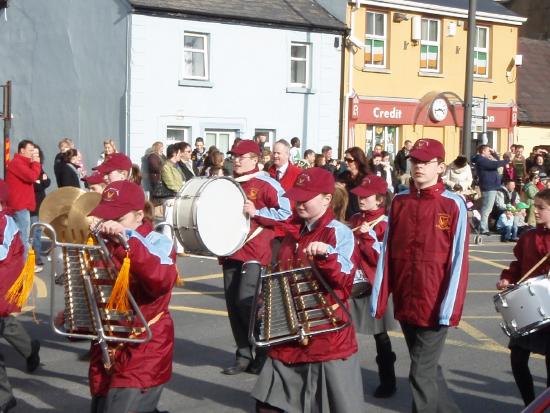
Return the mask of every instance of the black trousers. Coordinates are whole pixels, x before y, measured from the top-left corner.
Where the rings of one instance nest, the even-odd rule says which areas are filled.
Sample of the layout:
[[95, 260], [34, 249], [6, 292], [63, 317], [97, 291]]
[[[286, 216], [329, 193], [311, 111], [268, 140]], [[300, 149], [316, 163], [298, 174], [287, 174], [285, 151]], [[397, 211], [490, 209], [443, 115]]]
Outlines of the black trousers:
[[411, 360], [409, 380], [413, 396], [412, 413], [449, 413], [460, 412], [458, 407], [451, 398], [442, 371], [439, 361], [446, 339], [448, 328], [443, 326], [436, 328], [429, 328], [416, 326], [401, 322], [401, 326], [405, 337]]
[[224, 285], [226, 304], [232, 332], [237, 347], [236, 354], [236, 358], [238, 363], [248, 364], [253, 360], [252, 347], [248, 338], [252, 306], [255, 294], [257, 283], [260, 275], [261, 267], [259, 263], [247, 264], [243, 266], [244, 262], [232, 260], [224, 260], [223, 267]]

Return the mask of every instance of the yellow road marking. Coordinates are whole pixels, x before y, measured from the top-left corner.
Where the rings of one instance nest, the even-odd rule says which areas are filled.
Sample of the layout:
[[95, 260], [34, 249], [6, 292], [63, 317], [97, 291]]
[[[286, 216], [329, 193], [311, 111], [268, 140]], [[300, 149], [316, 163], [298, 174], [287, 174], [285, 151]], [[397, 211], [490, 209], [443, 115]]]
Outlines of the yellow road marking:
[[192, 307], [184, 306], [169, 306], [170, 311], [171, 310], [196, 313], [223, 316], [227, 317], [228, 315], [227, 311], [214, 310], [205, 308]]
[[498, 276], [498, 272], [470, 272], [469, 275], [472, 276]]
[[216, 279], [223, 278], [223, 274], [222, 273], [218, 273], [216, 274], [212, 274], [196, 276], [192, 276], [188, 277], [186, 276], [182, 276], [185, 282], [202, 281], [200, 280]]
[[491, 266], [502, 269], [507, 269], [508, 267], [501, 264], [499, 264], [494, 260], [490, 260], [475, 256], [470, 255], [469, 257], [470, 259], [475, 261], [484, 263]]
[[44, 298], [48, 296], [48, 293], [47, 288], [45, 283], [42, 279], [37, 276], [35, 276], [35, 281], [37, 292], [36, 298]]
[[177, 291], [172, 293], [172, 295], [222, 295], [226, 293], [223, 291], [214, 291], [210, 292], [204, 291]]
[[463, 316], [460, 318], [465, 319], [477, 319], [481, 320], [486, 319], [502, 319], [502, 317], [498, 315], [493, 315], [495, 316]]
[[513, 252], [511, 251], [497, 251], [479, 250], [470, 250], [470, 252], [474, 252], [476, 253], [481, 252], [479, 253], [496, 254], [506, 254], [513, 255]]
[[498, 292], [495, 288], [495, 290], [467, 290], [467, 293], [483, 293], [496, 294]]

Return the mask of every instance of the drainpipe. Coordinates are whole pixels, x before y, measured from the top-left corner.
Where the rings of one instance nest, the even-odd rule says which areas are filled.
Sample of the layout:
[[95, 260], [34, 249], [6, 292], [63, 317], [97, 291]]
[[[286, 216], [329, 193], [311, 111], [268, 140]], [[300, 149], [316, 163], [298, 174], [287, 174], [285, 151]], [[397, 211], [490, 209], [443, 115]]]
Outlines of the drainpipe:
[[[341, 155], [348, 148], [350, 143], [349, 140], [350, 139], [349, 132], [349, 105], [350, 99], [353, 94], [353, 72], [354, 62], [353, 45], [346, 41], [346, 46], [348, 49], [348, 54], [349, 58], [348, 61], [348, 80], [347, 91], [345, 95], [344, 110], [344, 120], [343, 118], [344, 131], [343, 131], [345, 139], [344, 148], [341, 148]], [[353, 36], [354, 30], [355, 15], [356, 11], [360, 9], [360, 0], [355, 0], [355, 3], [350, 12], [350, 35]]]

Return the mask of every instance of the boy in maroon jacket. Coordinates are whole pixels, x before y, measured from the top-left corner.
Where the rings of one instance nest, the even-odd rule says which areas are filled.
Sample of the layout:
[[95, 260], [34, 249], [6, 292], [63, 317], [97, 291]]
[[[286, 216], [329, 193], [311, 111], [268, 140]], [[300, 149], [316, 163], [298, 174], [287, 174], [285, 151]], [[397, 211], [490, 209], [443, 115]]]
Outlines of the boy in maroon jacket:
[[410, 189], [402, 192], [393, 199], [383, 246], [378, 264], [373, 287], [371, 306], [372, 315], [380, 318], [384, 314], [389, 294], [393, 294], [394, 316], [401, 324], [411, 359], [409, 378], [413, 396], [413, 412], [441, 412], [450, 413], [460, 411], [448, 394], [446, 383], [438, 363], [449, 327], [458, 325], [462, 312], [466, 292], [468, 271], [468, 246], [469, 240], [466, 205], [462, 198], [446, 189], [439, 176], [445, 171], [444, 159], [445, 155], [444, 147], [439, 141], [431, 139], [419, 139], [414, 145], [410, 153], [412, 183]]

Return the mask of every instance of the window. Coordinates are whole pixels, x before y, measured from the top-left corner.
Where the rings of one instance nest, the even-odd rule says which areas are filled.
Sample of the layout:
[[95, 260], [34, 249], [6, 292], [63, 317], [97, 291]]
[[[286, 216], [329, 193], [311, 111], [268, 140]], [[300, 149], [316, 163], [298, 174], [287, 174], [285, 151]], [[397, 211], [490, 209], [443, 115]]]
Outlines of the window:
[[365, 65], [374, 66], [386, 67], [386, 22], [387, 16], [385, 13], [373, 12], [367, 12], [365, 43]]
[[202, 80], [209, 80], [209, 63], [208, 46], [209, 36], [205, 34], [189, 33], [184, 33], [184, 51], [183, 74], [183, 79]]
[[291, 42], [291, 55], [290, 60], [291, 66], [291, 70], [290, 87], [309, 88], [310, 54], [310, 44], [304, 43], [299, 43]]
[[421, 71], [439, 72], [440, 52], [439, 36], [440, 30], [440, 21], [436, 20], [423, 18], [421, 22], [421, 46], [420, 69]]
[[264, 147], [265, 148], [273, 149], [274, 143], [276, 139], [276, 130], [274, 129], [255, 129], [255, 136], [259, 134], [264, 134], [267, 138], [267, 140]]
[[225, 154], [231, 147], [236, 137], [236, 131], [232, 130], [206, 130], [204, 139], [205, 141], [205, 147], [208, 148], [213, 145], [217, 147], [219, 151]]
[[167, 126], [166, 133], [166, 137], [168, 141], [182, 141], [189, 142], [191, 137], [191, 127], [181, 126]]
[[369, 125], [368, 124], [366, 134], [366, 143], [365, 152], [370, 156], [373, 150], [376, 145], [381, 145], [384, 150], [390, 153], [390, 158], [394, 158], [398, 149], [397, 145], [399, 138], [399, 130], [397, 126]]
[[481, 77], [488, 77], [489, 44], [489, 27], [482, 27], [478, 26], [476, 29], [476, 43], [474, 49], [474, 75]]

